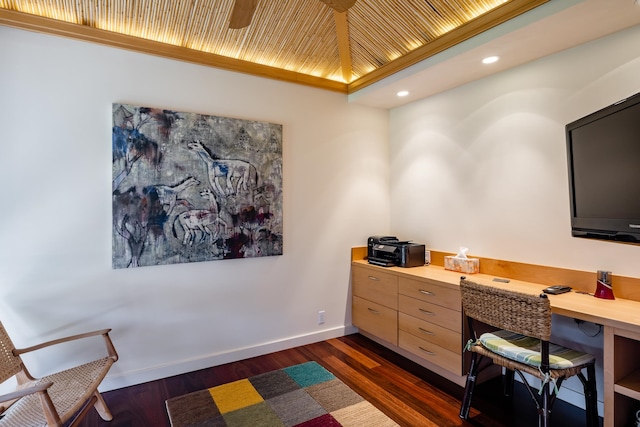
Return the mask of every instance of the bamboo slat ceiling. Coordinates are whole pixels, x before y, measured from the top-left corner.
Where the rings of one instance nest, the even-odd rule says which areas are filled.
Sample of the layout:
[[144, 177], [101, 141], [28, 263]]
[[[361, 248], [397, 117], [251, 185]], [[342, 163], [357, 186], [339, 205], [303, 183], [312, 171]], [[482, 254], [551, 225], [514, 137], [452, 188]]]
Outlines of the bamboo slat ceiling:
[[544, 0], [359, 0], [347, 11], [339, 14], [320, 0], [259, 0], [250, 25], [241, 29], [229, 29], [229, 19], [235, 0], [0, 0], [0, 24], [77, 38], [244, 72], [341, 91], [352, 92], [548, 1]]

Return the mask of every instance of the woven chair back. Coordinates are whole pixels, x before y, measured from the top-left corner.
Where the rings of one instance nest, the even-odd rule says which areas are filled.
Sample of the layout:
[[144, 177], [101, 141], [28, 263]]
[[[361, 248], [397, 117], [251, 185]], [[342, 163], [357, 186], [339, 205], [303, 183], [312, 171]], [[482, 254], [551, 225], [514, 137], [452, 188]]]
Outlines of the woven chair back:
[[547, 341], [550, 341], [551, 329], [551, 309], [549, 300], [545, 295], [541, 296], [526, 294], [479, 284], [462, 278], [460, 283], [463, 309], [468, 317], [498, 328]]
[[13, 351], [15, 347], [1, 322], [0, 323], [0, 383], [1, 383], [14, 376], [21, 371], [21, 361], [20, 357], [14, 355]]

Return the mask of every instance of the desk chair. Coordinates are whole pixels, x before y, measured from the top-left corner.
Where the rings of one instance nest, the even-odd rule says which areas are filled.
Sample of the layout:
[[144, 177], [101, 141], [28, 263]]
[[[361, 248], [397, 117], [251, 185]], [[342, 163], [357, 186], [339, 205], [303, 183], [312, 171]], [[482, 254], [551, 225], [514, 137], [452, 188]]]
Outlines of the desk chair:
[[[0, 384], [15, 376], [18, 384], [16, 391], [0, 396], [0, 427], [76, 426], [87, 412], [94, 406], [104, 420], [110, 421], [112, 416], [97, 388], [114, 362], [119, 358], [109, 336], [110, 329], [101, 330], [59, 339], [22, 349], [16, 349], [2, 324], [0, 322]], [[41, 378], [34, 378], [24, 365], [20, 355], [53, 345], [101, 335], [105, 346], [105, 357]]]
[[[514, 371], [519, 374], [538, 410], [540, 427], [548, 427], [552, 406], [562, 382], [567, 378], [577, 374], [584, 388], [587, 427], [596, 427], [599, 423], [597, 411], [597, 396], [595, 378], [595, 356], [550, 343], [551, 327], [551, 308], [547, 294], [531, 295], [474, 283], [462, 277], [460, 282], [463, 310], [468, 320], [470, 333], [472, 338], [467, 346], [472, 353], [471, 362], [460, 412], [460, 417], [464, 420], [468, 417], [480, 363], [484, 357], [496, 364], [506, 368], [507, 378], [512, 382]], [[499, 329], [493, 332], [485, 333], [478, 337], [474, 328], [475, 320]], [[528, 382], [522, 373], [529, 374], [541, 380], [541, 389], [536, 392]], [[583, 375], [582, 370], [586, 370], [587, 376]]]

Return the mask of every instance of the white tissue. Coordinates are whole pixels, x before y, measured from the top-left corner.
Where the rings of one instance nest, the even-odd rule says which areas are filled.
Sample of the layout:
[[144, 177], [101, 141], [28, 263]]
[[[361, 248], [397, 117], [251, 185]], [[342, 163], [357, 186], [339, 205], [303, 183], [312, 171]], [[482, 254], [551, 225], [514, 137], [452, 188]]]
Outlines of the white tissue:
[[464, 247], [460, 247], [459, 250], [458, 254], [454, 257], [456, 258], [459, 259], [467, 259], [467, 256], [468, 248]]

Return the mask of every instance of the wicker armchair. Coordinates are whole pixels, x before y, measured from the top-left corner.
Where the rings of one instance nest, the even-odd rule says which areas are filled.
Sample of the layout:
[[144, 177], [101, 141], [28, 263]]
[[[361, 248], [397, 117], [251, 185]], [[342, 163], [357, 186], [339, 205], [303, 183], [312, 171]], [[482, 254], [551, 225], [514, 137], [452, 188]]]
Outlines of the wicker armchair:
[[[460, 412], [460, 417], [464, 419], [468, 418], [473, 393], [481, 360], [485, 358], [505, 368], [507, 381], [512, 383], [514, 372], [518, 373], [529, 392], [537, 407], [539, 416], [539, 426], [548, 427], [552, 407], [561, 384], [567, 378], [577, 375], [584, 387], [587, 426], [594, 427], [599, 425], [597, 409], [597, 396], [595, 378], [595, 358], [591, 355], [549, 343], [551, 332], [551, 311], [550, 302], [546, 294], [530, 295], [471, 282], [462, 277], [460, 284], [461, 288], [463, 310], [468, 320], [472, 340], [468, 343], [468, 348], [472, 353], [471, 362]], [[499, 329], [493, 332], [485, 333], [478, 337], [474, 329], [474, 320]], [[538, 394], [527, 381], [523, 373], [527, 373], [541, 380], [541, 389]], [[587, 376], [583, 375], [582, 370], [586, 370]]]
[[[49, 341], [38, 345], [22, 349], [16, 349], [2, 324], [0, 322], [0, 382], [4, 382], [13, 377], [17, 379], [18, 387], [14, 392], [0, 396], [0, 427], [63, 426], [76, 426], [93, 405], [104, 420], [112, 420], [112, 416], [97, 388], [118, 356], [109, 336], [110, 329], [106, 329]], [[38, 379], [33, 377], [24, 365], [20, 355], [57, 344], [100, 335], [104, 338], [106, 349], [106, 357]]]

